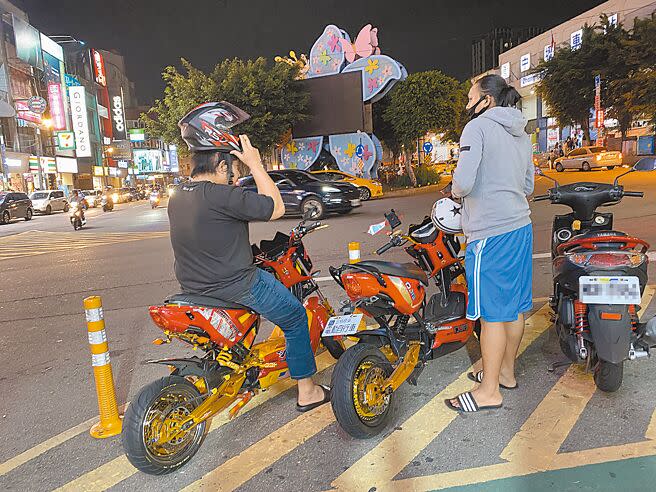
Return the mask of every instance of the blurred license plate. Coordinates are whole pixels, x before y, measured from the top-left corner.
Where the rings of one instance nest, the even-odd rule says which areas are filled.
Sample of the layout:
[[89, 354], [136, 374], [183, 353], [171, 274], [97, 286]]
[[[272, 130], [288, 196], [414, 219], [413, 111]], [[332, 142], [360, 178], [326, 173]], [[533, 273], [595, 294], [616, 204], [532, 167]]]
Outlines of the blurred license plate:
[[625, 305], [636, 304], [640, 304], [641, 300], [639, 278], [634, 276], [614, 277], [582, 276], [579, 280], [579, 297], [581, 302], [588, 304], [620, 304]]
[[363, 314], [353, 314], [351, 315], [331, 317], [323, 331], [322, 336], [326, 337], [333, 336], [342, 336], [357, 333], [359, 327], [363, 318]]
[[350, 200], [350, 203], [352, 207], [357, 207], [361, 205], [361, 200], [359, 199], [353, 199], [355, 200]]

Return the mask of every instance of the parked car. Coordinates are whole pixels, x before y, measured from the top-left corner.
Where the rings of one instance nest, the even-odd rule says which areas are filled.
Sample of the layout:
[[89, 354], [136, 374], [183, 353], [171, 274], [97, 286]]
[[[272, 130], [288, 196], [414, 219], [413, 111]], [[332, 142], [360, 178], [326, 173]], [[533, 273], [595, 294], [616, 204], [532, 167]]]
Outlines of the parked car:
[[605, 167], [610, 170], [617, 166], [622, 165], [622, 154], [618, 151], [609, 151], [603, 147], [597, 146], [591, 146], [575, 149], [566, 156], [561, 157], [555, 160], [555, 168], [559, 173], [567, 169], [578, 169], [584, 171], [589, 171], [593, 168]]
[[86, 190], [82, 192], [85, 197], [89, 207], [94, 208], [100, 205], [101, 198], [102, 194], [102, 190]]
[[14, 192], [0, 191], [0, 224], [7, 224], [12, 220], [22, 218], [28, 221], [32, 219], [34, 213], [32, 203], [28, 195], [22, 192]]
[[383, 191], [381, 183], [375, 180], [358, 177], [339, 170], [321, 170], [310, 172], [314, 175], [325, 181], [342, 182], [350, 183], [358, 187], [361, 200], [366, 201], [373, 197], [373, 198], [383, 196]]
[[[285, 206], [285, 215], [301, 215], [315, 208], [313, 219], [319, 219], [330, 213], [337, 213], [344, 214], [361, 205], [360, 193], [357, 187], [349, 183], [322, 181], [308, 172], [296, 170], [282, 170], [278, 171], [270, 171], [269, 174], [276, 184], [281, 193]], [[256, 190], [256, 185], [252, 176], [248, 176], [239, 181], [240, 186], [251, 189]]]
[[58, 211], [68, 212], [69, 205], [63, 191], [59, 190], [46, 190], [44, 191], [36, 191], [31, 193], [29, 197], [32, 203], [33, 211], [37, 213], [41, 213], [49, 215], [53, 212]]

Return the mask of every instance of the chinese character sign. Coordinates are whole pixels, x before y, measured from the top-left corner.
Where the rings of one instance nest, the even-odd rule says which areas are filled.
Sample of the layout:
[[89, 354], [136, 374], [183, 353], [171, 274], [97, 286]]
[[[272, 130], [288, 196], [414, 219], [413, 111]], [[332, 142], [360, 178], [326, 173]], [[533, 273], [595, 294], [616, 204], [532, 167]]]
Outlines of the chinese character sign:
[[506, 62], [508, 63], [504, 63], [501, 67], [501, 77], [502, 77], [507, 80], [508, 79], [510, 78], [510, 62]]
[[576, 50], [580, 48], [582, 44], [582, 37], [583, 33], [582, 29], [577, 31], [573, 32], [570, 37], [570, 42], [571, 48], [572, 50]]
[[554, 54], [554, 46], [551, 44], [544, 46], [544, 61], [547, 62], [551, 60], [553, 58]]
[[520, 59], [520, 71], [523, 72], [528, 71], [531, 67], [531, 63], [530, 54], [524, 54]]
[[50, 112], [53, 123], [54, 130], [62, 130], [66, 129], [66, 121], [63, 98], [62, 89], [60, 83], [48, 83], [48, 99], [50, 108]]

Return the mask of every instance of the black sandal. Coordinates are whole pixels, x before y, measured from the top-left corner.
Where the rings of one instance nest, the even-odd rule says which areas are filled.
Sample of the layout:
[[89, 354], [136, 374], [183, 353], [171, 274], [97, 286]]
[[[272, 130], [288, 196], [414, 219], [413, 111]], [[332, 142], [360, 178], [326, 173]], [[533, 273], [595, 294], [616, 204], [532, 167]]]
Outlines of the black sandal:
[[[489, 410], [502, 408], [503, 404], [493, 405], [479, 406], [475, 400], [471, 392], [466, 392], [459, 395], [455, 398], [445, 400], [445, 403], [450, 409], [460, 413], [474, 413], [483, 410]], [[455, 406], [451, 401], [452, 399], [456, 399], [460, 406]]]
[[324, 385], [319, 385], [322, 389], [324, 393], [324, 398], [317, 402], [312, 403], [305, 405], [301, 405], [297, 403], [296, 407], [298, 412], [307, 412], [316, 408], [326, 403], [330, 402], [331, 392], [329, 387]]
[[[473, 381], [477, 383], [482, 383], [483, 377], [483, 372], [482, 370], [475, 373], [470, 371], [467, 375], [468, 378]], [[499, 383], [500, 388], [508, 390], [513, 390], [518, 388], [518, 384], [512, 387]]]

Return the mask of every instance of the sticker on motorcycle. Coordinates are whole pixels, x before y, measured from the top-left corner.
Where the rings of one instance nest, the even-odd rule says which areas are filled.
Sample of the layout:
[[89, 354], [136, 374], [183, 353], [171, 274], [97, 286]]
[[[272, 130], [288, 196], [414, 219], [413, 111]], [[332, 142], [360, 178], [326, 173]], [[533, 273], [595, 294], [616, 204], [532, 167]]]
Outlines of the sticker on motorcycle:
[[416, 299], [416, 295], [414, 291], [410, 282], [405, 282], [405, 286], [409, 293], [412, 299], [412, 301], [415, 301]]

